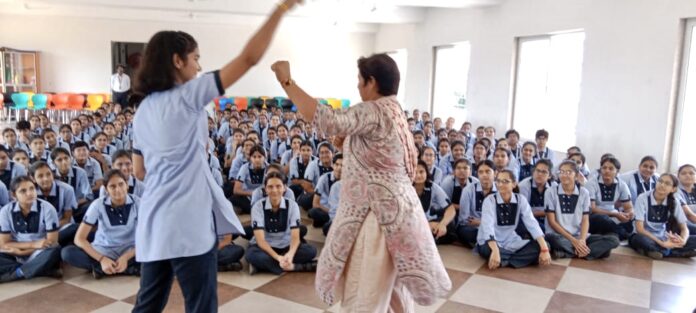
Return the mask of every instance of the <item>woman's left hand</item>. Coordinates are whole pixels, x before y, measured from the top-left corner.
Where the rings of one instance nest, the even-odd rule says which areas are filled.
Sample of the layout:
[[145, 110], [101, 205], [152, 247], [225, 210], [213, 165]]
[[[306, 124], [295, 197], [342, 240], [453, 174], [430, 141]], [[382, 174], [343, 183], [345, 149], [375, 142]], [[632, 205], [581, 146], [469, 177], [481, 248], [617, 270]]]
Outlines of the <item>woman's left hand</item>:
[[288, 61], [276, 61], [271, 67], [272, 70], [275, 74], [278, 81], [282, 84], [289, 82], [291, 78], [290, 66]]

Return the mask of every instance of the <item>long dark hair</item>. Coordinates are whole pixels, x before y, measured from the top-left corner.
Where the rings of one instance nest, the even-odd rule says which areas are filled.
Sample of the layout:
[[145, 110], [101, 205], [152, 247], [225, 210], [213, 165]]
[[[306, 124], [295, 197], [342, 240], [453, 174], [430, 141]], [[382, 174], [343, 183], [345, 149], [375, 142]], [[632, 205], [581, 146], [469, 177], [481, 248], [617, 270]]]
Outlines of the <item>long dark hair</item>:
[[175, 86], [175, 75], [176, 71], [172, 59], [173, 55], [177, 55], [186, 62], [188, 54], [192, 52], [199, 46], [193, 37], [187, 33], [180, 31], [160, 31], [154, 35], [147, 44], [140, 70], [136, 73], [133, 85], [133, 90], [138, 94], [142, 96], [146, 96], [154, 92], [162, 91], [170, 89]]
[[[675, 196], [676, 191], [674, 192], [670, 192], [667, 196], [668, 218], [666, 229], [675, 233], [680, 233], [680, 227], [676, 219], [675, 214], [676, 214], [675, 210], [680, 209], [677, 204]], [[678, 178], [673, 174], [669, 173], [665, 173], [660, 175], [660, 179], [668, 178], [671, 182], [673, 187], [677, 187], [679, 183]]]

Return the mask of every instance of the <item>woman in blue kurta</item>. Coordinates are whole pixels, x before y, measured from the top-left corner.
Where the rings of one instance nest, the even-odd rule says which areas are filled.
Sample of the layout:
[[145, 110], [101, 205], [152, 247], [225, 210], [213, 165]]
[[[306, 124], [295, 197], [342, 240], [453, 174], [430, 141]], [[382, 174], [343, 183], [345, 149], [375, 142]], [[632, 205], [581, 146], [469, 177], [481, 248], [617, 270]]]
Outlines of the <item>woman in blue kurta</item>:
[[211, 312], [217, 310], [217, 263], [216, 234], [242, 233], [243, 229], [230, 204], [225, 198], [222, 190], [216, 183], [209, 169], [205, 147], [208, 141], [207, 115], [204, 106], [242, 77], [263, 56], [284, 13], [300, 0], [284, 0], [237, 57], [218, 71], [196, 77], [201, 68], [198, 62], [200, 56], [195, 38], [183, 32], [163, 31], [155, 34], [147, 45], [140, 71], [134, 82], [135, 91], [144, 96], [133, 123], [134, 169], [136, 177], [145, 183], [145, 190], [140, 203], [136, 233], [136, 260], [142, 263], [140, 288], [134, 312], [155, 312], [164, 310], [175, 274], [184, 294], [186, 312]]

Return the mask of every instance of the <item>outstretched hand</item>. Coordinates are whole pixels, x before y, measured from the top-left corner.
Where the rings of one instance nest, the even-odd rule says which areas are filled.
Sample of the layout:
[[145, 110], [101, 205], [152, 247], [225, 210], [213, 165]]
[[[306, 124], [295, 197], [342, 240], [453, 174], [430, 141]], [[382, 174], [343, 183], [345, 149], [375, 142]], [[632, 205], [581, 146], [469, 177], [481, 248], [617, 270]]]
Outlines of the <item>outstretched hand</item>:
[[290, 66], [288, 61], [276, 61], [271, 67], [272, 70], [275, 74], [278, 81], [282, 84], [289, 82], [291, 79]]

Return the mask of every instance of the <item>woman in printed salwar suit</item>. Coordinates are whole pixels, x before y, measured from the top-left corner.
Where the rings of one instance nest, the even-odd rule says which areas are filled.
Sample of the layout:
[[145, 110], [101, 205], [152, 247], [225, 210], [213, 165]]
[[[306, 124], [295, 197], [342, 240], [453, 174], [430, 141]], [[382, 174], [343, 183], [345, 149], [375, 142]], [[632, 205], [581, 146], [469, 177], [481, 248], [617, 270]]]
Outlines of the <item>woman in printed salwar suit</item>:
[[431, 305], [439, 297], [444, 297], [451, 288], [451, 283], [435, 245], [418, 197], [412, 186], [417, 160], [417, 151], [406, 120], [396, 99], [399, 82], [399, 72], [395, 62], [385, 54], [379, 54], [358, 60], [359, 76], [358, 88], [363, 102], [344, 110], [334, 110], [319, 103], [297, 86], [291, 77], [289, 62], [277, 61], [272, 68], [287, 94], [307, 120], [313, 120], [317, 128], [329, 136], [343, 137], [344, 167], [339, 207], [320, 257], [316, 278], [316, 289], [321, 299], [329, 304], [340, 301], [343, 312], [413, 312], [415, 302], [421, 305]]

